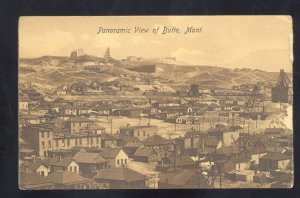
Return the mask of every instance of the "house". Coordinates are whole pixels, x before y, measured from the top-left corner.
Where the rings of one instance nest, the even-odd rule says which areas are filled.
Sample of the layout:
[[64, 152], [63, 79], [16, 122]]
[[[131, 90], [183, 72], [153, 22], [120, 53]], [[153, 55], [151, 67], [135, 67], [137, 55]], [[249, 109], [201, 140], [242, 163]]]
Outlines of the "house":
[[239, 137], [240, 135], [240, 131], [238, 130], [233, 129], [225, 127], [221, 127], [223, 128], [217, 128], [209, 129], [208, 132], [209, 136], [212, 136], [220, 138], [224, 146], [230, 146], [234, 145], [236, 141]]
[[252, 170], [234, 170], [229, 172], [227, 172], [225, 177], [233, 181], [252, 182], [253, 182], [253, 179], [255, 175], [255, 172]]
[[88, 86], [84, 83], [80, 82], [79, 83], [75, 83], [70, 86], [70, 92], [73, 94], [80, 94], [80, 95], [84, 94], [87, 90]]
[[213, 160], [224, 160], [224, 159], [226, 160], [231, 157], [233, 156], [237, 156], [241, 153], [240, 149], [236, 146], [223, 146], [220, 148], [216, 149], [216, 150], [212, 157], [213, 157]]
[[53, 183], [55, 187], [55, 189], [95, 189], [94, 185], [93, 184], [93, 180], [91, 179], [86, 178], [80, 175], [70, 171], [64, 171], [60, 170], [50, 174], [45, 178], [49, 183]]
[[123, 147], [124, 151], [128, 154], [128, 157], [132, 158], [137, 150], [138, 149], [142, 147], [144, 147], [143, 143], [139, 142], [129, 142], [124, 146]]
[[136, 137], [132, 137], [126, 134], [122, 134], [118, 132], [118, 133], [113, 134], [113, 135], [117, 140], [118, 144], [117, 145], [121, 147], [125, 146], [128, 143], [140, 143], [141, 141]]
[[147, 163], [151, 163], [156, 162], [160, 160], [158, 156], [159, 156], [155, 150], [151, 148], [145, 148], [139, 147], [136, 151], [133, 156], [133, 159], [136, 161]]
[[21, 96], [19, 99], [19, 110], [22, 111], [28, 111], [29, 107], [29, 101], [30, 103], [29, 97]]
[[270, 171], [271, 170], [287, 170], [290, 162], [291, 160], [292, 159], [288, 156], [278, 152], [268, 152], [267, 154], [259, 158], [259, 169], [262, 170]]
[[265, 136], [268, 138], [280, 137], [280, 136], [284, 134], [285, 130], [282, 128], [275, 128], [275, 125], [274, 128], [266, 128], [264, 131]]
[[56, 90], [55, 90], [57, 95], [67, 95], [67, 93], [66, 89], [62, 89], [64, 88], [60, 86], [59, 87], [58, 86]]
[[114, 147], [118, 145], [118, 139], [112, 135], [107, 133], [102, 133], [101, 136], [101, 148], [105, 148]]
[[141, 113], [142, 113], [142, 109], [134, 107], [128, 107], [126, 108], [116, 109], [112, 110], [112, 114], [118, 116], [134, 117], [140, 117]]
[[173, 149], [175, 141], [173, 140], [164, 138], [158, 135], [155, 134], [153, 135], [142, 141], [142, 142], [145, 146], [146, 147], [155, 148], [155, 149], [159, 148], [166, 149]]
[[80, 172], [83, 176], [88, 177], [92, 177], [96, 172], [97, 171], [107, 168], [108, 165], [108, 161], [102, 157], [99, 153], [87, 152], [78, 151], [73, 157], [73, 160], [78, 164], [80, 168]]
[[88, 129], [91, 133], [98, 134], [104, 134], [105, 132], [105, 127], [100, 126], [93, 124], [94, 125], [90, 125], [89, 124]]
[[146, 176], [128, 168], [124, 167], [112, 167], [110, 168], [101, 170], [92, 178], [98, 183], [108, 183], [110, 189], [145, 189], [147, 188], [146, 184], [148, 179]]
[[44, 177], [48, 175], [49, 172], [48, 167], [47, 167], [41, 163], [34, 160], [34, 162], [26, 161], [25, 161], [21, 164], [20, 164], [19, 168], [19, 172], [30, 172], [28, 171], [34, 172]]
[[157, 170], [162, 172], [171, 171], [178, 168], [187, 169], [195, 169], [197, 166], [196, 162], [190, 157], [188, 156], [176, 156], [176, 160], [174, 163], [174, 156], [168, 155], [167, 156], [163, 156], [156, 167]]
[[103, 158], [109, 161], [108, 166], [115, 167], [127, 166], [128, 164], [128, 155], [124, 152], [122, 148], [103, 148], [102, 150], [101, 148], [100, 154]]
[[48, 168], [49, 166], [50, 173], [55, 172], [60, 170], [65, 171], [70, 171], [74, 173], [79, 174], [80, 171], [79, 166], [75, 161], [69, 158], [63, 158], [59, 156], [60, 157], [48, 158], [41, 160], [41, 163], [45, 164]]
[[158, 183], [158, 188], [161, 189], [192, 189], [207, 188], [211, 188], [209, 184], [208, 179], [199, 172], [195, 170], [185, 169], [177, 169], [176, 171], [164, 173], [161, 176]]
[[69, 129], [71, 133], [77, 133], [88, 129], [89, 127], [93, 122], [87, 118], [83, 117], [70, 117], [69, 120], [66, 121], [66, 128], [68, 128]]
[[24, 172], [19, 172], [19, 185], [20, 189], [25, 190], [43, 190], [48, 189], [46, 190], [55, 189], [55, 185], [51, 182], [50, 182], [44, 177], [35, 172], [30, 171], [26, 172], [26, 171]]
[[20, 121], [26, 121], [31, 124], [40, 124], [41, 122], [41, 121], [40, 117], [34, 115], [28, 114], [21, 114], [19, 117]]
[[215, 137], [204, 137], [200, 139], [199, 140], [196, 144], [197, 151], [196, 149], [196, 151], [198, 155], [203, 156], [209, 156], [213, 155], [214, 152], [218, 149], [222, 147], [223, 145], [222, 141], [219, 138]]
[[142, 141], [155, 134], [158, 132], [158, 127], [156, 126], [152, 126], [148, 125], [144, 126], [130, 126], [128, 123], [127, 127], [121, 127], [120, 130], [120, 134], [125, 134], [131, 137], [135, 137]]

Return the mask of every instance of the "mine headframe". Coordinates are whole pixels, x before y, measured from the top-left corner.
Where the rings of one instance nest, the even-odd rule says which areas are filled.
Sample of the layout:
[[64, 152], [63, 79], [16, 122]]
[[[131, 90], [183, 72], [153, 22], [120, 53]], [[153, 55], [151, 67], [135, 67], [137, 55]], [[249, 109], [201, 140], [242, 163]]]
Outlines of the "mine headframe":
[[280, 72], [276, 86], [272, 88], [272, 102], [277, 103], [291, 103], [293, 94], [292, 86], [291, 82], [286, 74], [282, 68], [280, 71]]
[[244, 112], [244, 116], [247, 117], [252, 117], [250, 118], [256, 117], [257, 119], [258, 115], [264, 116], [264, 101], [261, 93], [260, 92], [260, 88], [256, 85], [255, 85], [246, 103], [245, 102]]

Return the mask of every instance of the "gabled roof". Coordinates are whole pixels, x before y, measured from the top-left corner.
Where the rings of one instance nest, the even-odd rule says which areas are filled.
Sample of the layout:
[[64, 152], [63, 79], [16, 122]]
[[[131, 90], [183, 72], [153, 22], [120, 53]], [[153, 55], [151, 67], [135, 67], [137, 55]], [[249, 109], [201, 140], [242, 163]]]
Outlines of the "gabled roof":
[[70, 163], [71, 163], [75, 160], [68, 158], [60, 158], [62, 159], [56, 158], [47, 158], [43, 160], [41, 160], [41, 163], [49, 166], [55, 166], [66, 167], [70, 165]]
[[122, 149], [120, 148], [105, 148], [101, 149], [100, 155], [106, 159], [113, 159], [119, 154]]
[[279, 160], [277, 161], [281, 160], [285, 160], [290, 159], [290, 157], [279, 152], [270, 152], [265, 155], [261, 157], [260, 158], [260, 159], [273, 160]]
[[73, 159], [78, 163], [84, 163], [88, 164], [103, 163], [108, 161], [102, 157], [99, 153], [85, 152], [78, 152], [74, 155]]
[[148, 178], [146, 176], [128, 168], [124, 168], [122, 167], [118, 168], [114, 167], [112, 168], [104, 169], [98, 172], [93, 178], [96, 179], [101, 179], [119, 181], [129, 182], [145, 180]]
[[126, 142], [124, 143], [129, 143], [133, 142], [131, 143], [137, 142], [141, 142], [138, 138], [129, 136], [125, 134], [121, 133], [116, 133], [112, 135], [117, 139]]
[[19, 167], [19, 171], [21, 172], [25, 172], [26, 168], [28, 168], [30, 170], [35, 172], [39, 167], [44, 166], [46, 168], [42, 163], [38, 162], [34, 162], [24, 161]]
[[207, 183], [207, 179], [202, 175], [194, 170], [186, 169], [177, 169], [176, 172], [172, 172], [166, 173], [161, 175], [159, 182], [160, 183], [167, 184], [184, 187], [191, 178], [195, 175], [200, 178], [199, 188], [210, 188], [208, 184]]
[[20, 186], [35, 185], [53, 185], [52, 183], [45, 179], [46, 178], [42, 176], [37, 173], [33, 172], [20, 172], [19, 174], [19, 178]]
[[153, 149], [149, 148], [138, 148], [134, 154], [134, 156], [142, 157], [146, 157], [150, 156], [153, 152], [155, 152]]
[[57, 184], [61, 184], [66, 185], [70, 184], [79, 183], [91, 182], [93, 180], [80, 176], [80, 175], [70, 171], [57, 171], [50, 174], [46, 177], [47, 181]]
[[167, 144], [171, 144], [175, 142], [172, 140], [166, 139], [160, 136], [155, 134], [156, 135], [153, 135], [144, 140], [143, 143], [148, 146], [163, 145]]

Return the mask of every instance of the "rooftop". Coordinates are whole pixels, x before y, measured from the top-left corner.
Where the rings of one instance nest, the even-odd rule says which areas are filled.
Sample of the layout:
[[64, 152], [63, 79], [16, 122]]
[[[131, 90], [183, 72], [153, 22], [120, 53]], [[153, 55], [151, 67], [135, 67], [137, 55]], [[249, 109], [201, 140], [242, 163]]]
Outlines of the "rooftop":
[[49, 182], [51, 182], [57, 184], [70, 185], [68, 184], [81, 183], [90, 182], [93, 180], [80, 176], [80, 175], [70, 171], [57, 171], [48, 175], [45, 179]]
[[114, 168], [104, 169], [102, 170], [97, 173], [98, 174], [94, 176], [94, 179], [100, 179], [111, 180], [120, 181], [131, 182], [145, 180], [148, 178], [144, 175], [134, 171], [128, 168], [124, 168], [122, 167], [118, 168], [112, 167]]
[[91, 164], [98, 163], [103, 163], [108, 161], [104, 159], [99, 153], [85, 152], [77, 152], [73, 158], [76, 162], [81, 163]]

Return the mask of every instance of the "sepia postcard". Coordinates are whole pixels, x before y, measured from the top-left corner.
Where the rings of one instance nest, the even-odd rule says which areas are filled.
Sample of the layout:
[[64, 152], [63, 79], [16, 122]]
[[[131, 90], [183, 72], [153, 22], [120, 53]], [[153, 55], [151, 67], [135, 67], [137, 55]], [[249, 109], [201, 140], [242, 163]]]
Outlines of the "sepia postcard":
[[294, 181], [293, 140], [293, 88], [292, 82], [293, 60], [293, 22], [290, 16], [273, 16], [105, 16], [57, 17], [53, 16], [19, 17], [19, 68], [18, 72], [19, 110], [19, 188], [23, 190], [64, 189], [180, 189], [259, 188], [292, 188]]

